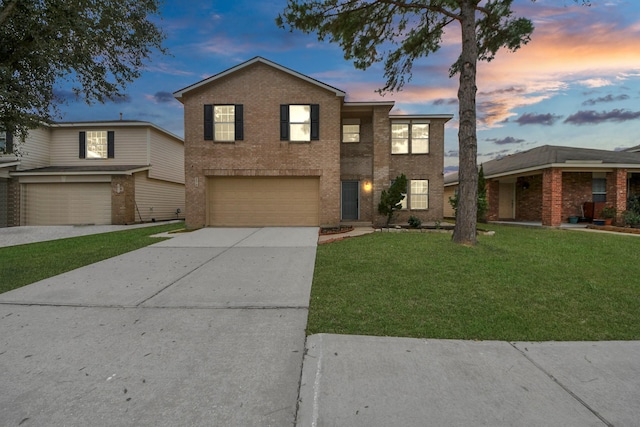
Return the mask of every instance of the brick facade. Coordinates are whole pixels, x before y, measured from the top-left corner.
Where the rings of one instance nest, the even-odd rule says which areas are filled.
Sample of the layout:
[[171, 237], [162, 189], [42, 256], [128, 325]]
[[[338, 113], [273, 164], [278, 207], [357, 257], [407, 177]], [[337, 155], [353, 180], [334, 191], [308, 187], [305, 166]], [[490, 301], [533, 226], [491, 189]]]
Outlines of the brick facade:
[[[574, 147], [545, 145], [490, 161], [483, 164], [487, 186], [487, 193], [489, 205], [488, 220], [512, 220], [524, 222], [541, 222], [546, 226], [559, 226], [564, 222], [572, 222], [571, 217], [579, 217], [582, 221], [602, 218], [602, 209], [606, 206], [614, 206], [617, 211], [617, 222], [621, 221], [621, 213], [626, 210], [628, 199], [640, 195], [640, 153], [589, 149]], [[447, 180], [447, 193], [452, 194], [458, 185], [457, 177], [449, 176]]]
[[[335, 94], [262, 63], [256, 63], [191, 92], [184, 99], [185, 129], [186, 224], [190, 228], [206, 226], [206, 178], [212, 176], [308, 176], [319, 175], [320, 184], [320, 224], [339, 224], [340, 189], [340, 108], [342, 100]], [[203, 108], [204, 104], [242, 104], [244, 108], [244, 140], [233, 143], [206, 141], [203, 134], [204, 124]], [[320, 104], [320, 140], [303, 143], [280, 141], [280, 104]]]
[[495, 221], [499, 220], [499, 181], [486, 181], [486, 191], [487, 201], [488, 207], [486, 217], [487, 221]]
[[[552, 226], [558, 226], [563, 222], [567, 222], [569, 217], [574, 216], [583, 217], [583, 207], [586, 202], [593, 202], [592, 188], [593, 172], [577, 172], [558, 169], [545, 169], [542, 174], [523, 176], [518, 177], [516, 181], [516, 198], [515, 221], [542, 221], [543, 225]], [[628, 194], [640, 194], [640, 179], [634, 180], [633, 175], [628, 173], [627, 169], [616, 169], [606, 174], [607, 184], [607, 204], [617, 208], [619, 222], [621, 212], [626, 209]], [[499, 188], [499, 179], [490, 179], [487, 183], [489, 203], [489, 220], [498, 220]]]
[[[281, 176], [300, 177], [317, 176], [319, 180], [319, 226], [337, 226], [341, 221], [341, 181], [356, 181], [360, 183], [358, 221], [378, 224], [385, 221], [377, 212], [381, 191], [389, 187], [390, 181], [402, 172], [410, 179], [429, 179], [429, 209], [420, 211], [404, 211], [397, 216], [397, 222], [406, 222], [410, 214], [418, 216], [424, 221], [442, 219], [444, 143], [444, 125], [451, 117], [441, 116], [428, 119], [430, 123], [430, 153], [422, 155], [391, 155], [391, 120], [389, 112], [394, 103], [344, 103], [344, 93], [265, 60], [257, 58], [176, 93], [176, 97], [184, 104], [185, 132], [186, 224], [190, 229], [208, 225], [207, 179], [216, 176]], [[301, 143], [280, 140], [280, 104], [319, 104], [319, 139]], [[242, 104], [244, 139], [233, 142], [217, 142], [204, 139], [204, 105], [216, 105]], [[342, 119], [358, 119], [360, 124], [360, 141], [355, 143], [341, 143]]]
[[111, 181], [111, 195], [112, 217], [112, 224], [117, 225], [122, 225], [134, 223], [136, 219], [135, 216], [135, 183], [133, 175], [113, 175]]
[[518, 177], [516, 183], [516, 198], [515, 219], [518, 221], [540, 221], [542, 217], [542, 175], [529, 175], [531, 176]]
[[582, 209], [585, 202], [590, 202], [593, 200], [592, 189], [592, 172], [563, 172], [562, 197], [562, 221], [567, 222], [570, 216], [582, 217]]

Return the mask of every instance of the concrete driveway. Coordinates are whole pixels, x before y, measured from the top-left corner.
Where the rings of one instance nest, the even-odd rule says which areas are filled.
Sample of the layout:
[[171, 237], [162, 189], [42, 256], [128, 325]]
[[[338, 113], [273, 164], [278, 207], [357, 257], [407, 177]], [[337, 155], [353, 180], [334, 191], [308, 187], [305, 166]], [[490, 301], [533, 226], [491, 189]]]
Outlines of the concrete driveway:
[[203, 229], [79, 269], [0, 295], [0, 425], [13, 426], [293, 426], [303, 357], [308, 304], [316, 252], [317, 228], [239, 229]]

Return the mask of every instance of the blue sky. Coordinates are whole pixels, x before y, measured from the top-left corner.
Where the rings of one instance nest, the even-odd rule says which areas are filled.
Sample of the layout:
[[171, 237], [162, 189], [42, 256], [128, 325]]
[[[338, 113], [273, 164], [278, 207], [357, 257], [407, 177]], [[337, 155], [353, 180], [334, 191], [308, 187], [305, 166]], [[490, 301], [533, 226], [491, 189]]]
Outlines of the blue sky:
[[[536, 28], [530, 43], [514, 53], [500, 52], [494, 61], [480, 64], [478, 72], [478, 156], [480, 162], [547, 144], [616, 150], [640, 144], [640, 2], [632, 0], [594, 0], [591, 7], [576, 7], [571, 0], [514, 0], [517, 15], [532, 19]], [[64, 121], [106, 120], [118, 119], [121, 112], [124, 119], [149, 121], [180, 136], [184, 133], [182, 105], [172, 97], [173, 92], [257, 56], [261, 56], [346, 91], [348, 101], [395, 101], [395, 113], [454, 114], [446, 129], [445, 166], [448, 171], [457, 167], [457, 76], [448, 78], [448, 69], [459, 53], [459, 30], [455, 25], [445, 34], [441, 51], [414, 63], [413, 78], [401, 92], [382, 97], [374, 91], [385, 84], [382, 65], [375, 65], [366, 71], [357, 70], [345, 59], [339, 45], [318, 41], [315, 36], [281, 29], [275, 25], [275, 18], [286, 6], [286, 0], [191, 1], [165, 0], [160, 25], [168, 36], [165, 44], [171, 52], [169, 56], [158, 55], [147, 65], [142, 77], [128, 87], [126, 98], [118, 103], [99, 104], [90, 106], [71, 100], [62, 109]]]

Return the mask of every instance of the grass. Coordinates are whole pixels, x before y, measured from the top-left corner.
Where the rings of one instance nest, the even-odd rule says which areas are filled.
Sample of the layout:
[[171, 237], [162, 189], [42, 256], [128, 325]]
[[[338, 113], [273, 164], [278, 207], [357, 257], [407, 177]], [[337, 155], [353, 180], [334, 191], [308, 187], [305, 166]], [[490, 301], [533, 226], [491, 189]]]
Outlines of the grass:
[[93, 263], [159, 242], [164, 239], [148, 237], [154, 234], [184, 228], [184, 222], [176, 223], [72, 238], [0, 248], [0, 293], [6, 292], [13, 289]]
[[521, 341], [640, 340], [640, 237], [548, 229], [534, 229], [499, 226], [487, 226], [497, 232], [494, 236], [479, 236], [479, 244], [473, 248], [452, 244], [450, 234], [422, 233], [379, 233], [318, 246], [307, 333], [330, 333], [435, 338]]

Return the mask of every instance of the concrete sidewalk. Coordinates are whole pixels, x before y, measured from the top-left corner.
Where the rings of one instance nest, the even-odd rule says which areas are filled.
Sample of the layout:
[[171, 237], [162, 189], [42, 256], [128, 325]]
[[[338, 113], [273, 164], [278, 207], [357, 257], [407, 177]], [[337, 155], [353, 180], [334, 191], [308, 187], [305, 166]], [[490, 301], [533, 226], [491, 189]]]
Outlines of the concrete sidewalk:
[[317, 228], [289, 228], [285, 229], [207, 229], [181, 234], [170, 240], [82, 268], [0, 295], [0, 426], [40, 426], [292, 426], [295, 419], [309, 298], [317, 240]]
[[579, 342], [517, 343], [481, 341], [436, 340], [320, 334], [308, 337], [300, 393], [298, 426], [401, 426], [406, 427], [417, 426], [639, 426], [640, 420], [640, 343], [636, 341], [626, 342]]
[[156, 226], [180, 221], [167, 221], [163, 222], [148, 223], [125, 225], [85, 225], [75, 226], [71, 225], [67, 226], [30, 226], [10, 227], [0, 228], [0, 247], [6, 247], [45, 241], [55, 240], [109, 232], [126, 230], [138, 228]]

